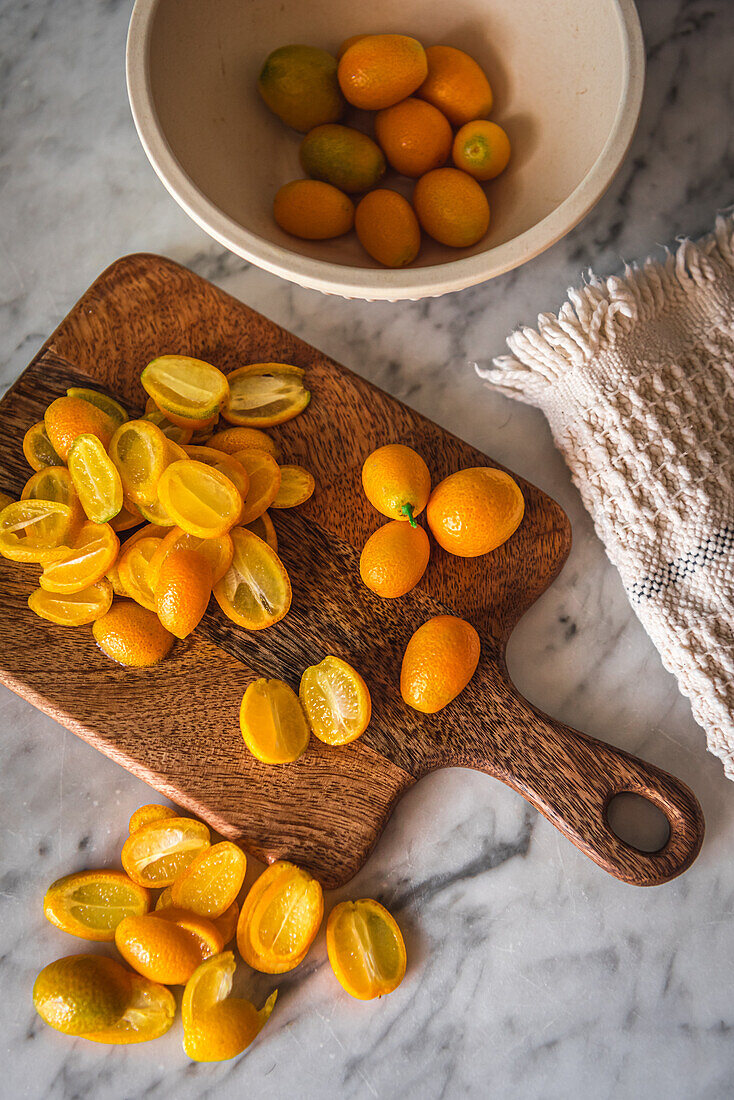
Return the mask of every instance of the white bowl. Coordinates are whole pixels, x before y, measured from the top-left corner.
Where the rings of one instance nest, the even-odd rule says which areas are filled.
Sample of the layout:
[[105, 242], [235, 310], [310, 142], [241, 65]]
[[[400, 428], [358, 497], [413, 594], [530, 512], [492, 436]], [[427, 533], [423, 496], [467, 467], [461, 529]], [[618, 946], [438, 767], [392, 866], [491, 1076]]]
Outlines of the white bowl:
[[[394, 300], [435, 296], [482, 282], [526, 262], [566, 234], [599, 200], [624, 159], [638, 119], [644, 80], [644, 48], [634, 0], [401, 0], [372, 0], [369, 4], [332, 0], [136, 0], [127, 43], [127, 82], [133, 117], [145, 151], [163, 183], [186, 212], [217, 241], [254, 264], [301, 285], [348, 297]], [[455, 251], [425, 238], [419, 257], [409, 269], [387, 270], [366, 256], [354, 234], [324, 242], [300, 241], [279, 230], [272, 217], [272, 198], [283, 183], [303, 175], [297, 158], [301, 135], [285, 127], [263, 104], [255, 83], [265, 57], [278, 46], [300, 42], [333, 50], [352, 33], [407, 32], [427, 44], [450, 44], [466, 50], [485, 67], [496, 95], [492, 118], [508, 129], [514, 153], [506, 173], [486, 186], [493, 218], [487, 235], [474, 247]], [[396, 177], [385, 182], [410, 194], [411, 183]]]

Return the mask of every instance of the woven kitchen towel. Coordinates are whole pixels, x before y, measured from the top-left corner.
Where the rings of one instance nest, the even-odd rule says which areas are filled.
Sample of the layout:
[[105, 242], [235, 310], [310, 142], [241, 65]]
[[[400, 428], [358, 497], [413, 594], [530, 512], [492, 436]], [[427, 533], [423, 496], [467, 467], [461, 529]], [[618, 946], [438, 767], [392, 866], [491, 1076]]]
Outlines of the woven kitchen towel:
[[571, 290], [558, 315], [541, 314], [537, 329], [521, 328], [507, 340], [513, 355], [494, 360], [494, 367], [478, 372], [506, 394], [542, 408], [611, 560], [619, 570], [631, 603], [706, 732], [710, 751], [722, 759], [727, 776], [734, 780], [734, 217], [719, 217], [713, 235], [694, 243], [687, 239], [664, 261], [626, 268], [624, 277], [591, 278], [580, 290]]

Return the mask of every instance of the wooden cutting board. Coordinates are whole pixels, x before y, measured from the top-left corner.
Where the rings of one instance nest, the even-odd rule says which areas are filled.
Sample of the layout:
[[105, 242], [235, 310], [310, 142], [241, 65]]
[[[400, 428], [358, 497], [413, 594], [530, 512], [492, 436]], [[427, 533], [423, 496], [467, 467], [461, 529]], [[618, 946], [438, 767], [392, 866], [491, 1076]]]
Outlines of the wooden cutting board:
[[[557, 575], [570, 550], [570, 522], [555, 501], [519, 477], [527, 508], [521, 527], [506, 544], [486, 557], [459, 560], [433, 545], [430, 565], [418, 589], [398, 600], [381, 600], [362, 585], [357, 564], [363, 543], [384, 520], [370, 507], [361, 490], [360, 470], [367, 453], [390, 440], [409, 443], [425, 457], [435, 482], [461, 467], [496, 463], [196, 275], [168, 260], [151, 255], [132, 255], [113, 264], [82, 297], [0, 404], [0, 487], [18, 494], [30, 474], [21, 451], [23, 433], [70, 384], [108, 389], [134, 413], [143, 411], [140, 371], [156, 355], [181, 352], [210, 361], [225, 372], [253, 361], [288, 361], [305, 368], [313, 400], [304, 415], [274, 430], [286, 459], [307, 466], [316, 478], [317, 490], [305, 507], [273, 514], [283, 559], [291, 576], [294, 602], [286, 618], [270, 629], [250, 634], [228, 621], [213, 602], [198, 631], [153, 669], [129, 670], [113, 664], [96, 648], [90, 628], [70, 629], [47, 624], [26, 608], [39, 570], [0, 559], [0, 680], [142, 779], [263, 860], [287, 858], [310, 869], [327, 888], [343, 884], [364, 864], [400, 795], [425, 773], [443, 766], [475, 767], [513, 786], [597, 864], [626, 882], [647, 886], [669, 880], [689, 866], [701, 847], [704, 825], [700, 807], [687, 786], [651, 765], [564, 726], [532, 707], [510, 683], [503, 654], [512, 627]], [[332, 652], [358, 667], [373, 694], [373, 719], [362, 739], [346, 747], [330, 749], [313, 738], [305, 756], [289, 766], [264, 766], [247, 752], [239, 732], [238, 710], [245, 687], [259, 675], [281, 677], [297, 689], [304, 668]], [[436, 716], [421, 716], [401, 702], [398, 674], [405, 645], [416, 627], [436, 613], [456, 613], [476, 625], [483, 650], [477, 674], [459, 698]], [[662, 808], [670, 823], [670, 839], [658, 853], [643, 853], [619, 840], [606, 822], [609, 799], [623, 790], [640, 793]], [[340, 308], [324, 298], [323, 309]]]

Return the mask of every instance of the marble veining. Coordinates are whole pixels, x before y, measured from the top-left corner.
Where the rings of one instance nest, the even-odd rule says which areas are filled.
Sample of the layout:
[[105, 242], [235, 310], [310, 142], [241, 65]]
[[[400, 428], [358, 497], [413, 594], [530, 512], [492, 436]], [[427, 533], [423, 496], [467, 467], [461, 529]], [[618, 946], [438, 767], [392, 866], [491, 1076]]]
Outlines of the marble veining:
[[[223, 251], [192, 224], [159, 185], [136, 139], [125, 96], [123, 55], [130, 0], [0, 0], [0, 389], [12, 382], [75, 299], [104, 266], [126, 251], [155, 250], [181, 261], [535, 482], [559, 500], [574, 524], [574, 550], [560, 578], [518, 626], [509, 646], [509, 666], [518, 685], [533, 701], [566, 722], [653, 760], [690, 783], [702, 802], [709, 830], [700, 859], [685, 876], [664, 887], [636, 891], [603, 874], [512, 792], [477, 772], [449, 770], [423, 778], [401, 801], [375, 853], [358, 877], [334, 897], [374, 895], [393, 909], [405, 932], [410, 968], [401, 989], [380, 1003], [356, 1003], [341, 992], [326, 961], [323, 931], [304, 966], [279, 980], [280, 1000], [265, 1033], [244, 1058], [217, 1066], [194, 1066], [182, 1054], [180, 1023], [161, 1041], [139, 1047], [105, 1048], [55, 1035], [34, 1015], [29, 995], [36, 972], [52, 958], [86, 947], [51, 928], [40, 912], [45, 886], [67, 871], [116, 862], [131, 810], [152, 797], [148, 788], [7, 691], [0, 692], [0, 1097], [16, 1100], [260, 1098], [455, 1098], [724, 1100], [734, 1094], [733, 1028], [734, 902], [732, 789], [632, 611], [538, 413], [483, 389], [470, 366], [501, 352], [510, 329], [557, 305], [588, 265], [606, 275], [687, 233], [695, 237], [709, 229], [715, 211], [731, 203], [734, 7], [729, 0], [639, 0], [650, 65], [640, 125], [623, 169], [597, 207], [567, 238], [526, 266], [484, 285], [439, 299], [397, 304], [331, 300], [274, 278]], [[241, 966], [236, 988], [260, 1001], [276, 983]]]

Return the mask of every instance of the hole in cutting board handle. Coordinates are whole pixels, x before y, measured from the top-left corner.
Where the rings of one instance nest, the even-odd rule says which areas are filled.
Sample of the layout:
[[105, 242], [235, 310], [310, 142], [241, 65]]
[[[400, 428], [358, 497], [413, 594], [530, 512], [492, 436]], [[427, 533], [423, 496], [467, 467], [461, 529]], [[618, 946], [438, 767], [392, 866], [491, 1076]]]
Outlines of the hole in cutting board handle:
[[663, 849], [670, 838], [671, 830], [669, 821], [662, 809], [648, 798], [633, 792], [620, 792], [611, 799], [606, 808], [606, 818], [610, 829], [622, 842], [639, 851], [649, 853], [655, 853]]

